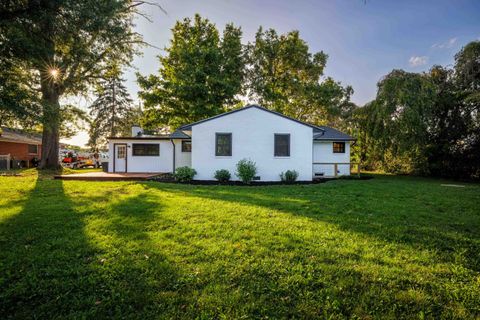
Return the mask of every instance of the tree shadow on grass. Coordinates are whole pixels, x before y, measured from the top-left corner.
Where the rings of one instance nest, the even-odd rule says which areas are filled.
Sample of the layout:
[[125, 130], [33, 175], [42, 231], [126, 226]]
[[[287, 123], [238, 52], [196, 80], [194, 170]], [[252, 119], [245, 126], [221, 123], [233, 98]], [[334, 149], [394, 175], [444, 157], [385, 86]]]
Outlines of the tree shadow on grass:
[[[235, 265], [224, 278], [231, 291], [252, 297], [265, 308], [251, 306], [249, 313], [259, 317], [268, 312], [274, 316], [319, 316], [326, 310], [323, 316], [398, 317], [472, 317], [480, 312], [478, 308], [479, 297], [473, 293], [476, 289], [475, 276], [479, 270], [479, 220], [471, 201], [479, 200], [475, 190], [465, 190], [455, 198], [443, 197], [444, 190], [427, 180], [402, 180], [398, 183], [389, 178], [372, 183], [368, 181], [340, 181], [323, 185], [254, 187], [228, 187], [196, 186], [150, 183], [144, 184], [149, 188], [176, 194], [187, 199], [192, 203], [204, 203], [208, 210], [192, 206], [192, 216], [198, 209], [211, 219], [226, 220], [225, 225], [220, 222], [215, 226], [226, 227], [244, 218], [237, 228], [244, 228], [239, 236], [234, 227], [225, 230], [225, 237], [241, 246], [246, 243], [244, 252], [252, 257], [245, 266], [233, 256], [225, 258]], [[305, 218], [287, 223], [278, 213]], [[273, 220], [283, 219], [282, 225], [267, 221], [270, 214]], [[340, 242], [353, 240], [348, 248]], [[265, 306], [275, 300], [275, 309]], [[312, 227], [316, 222], [322, 223], [322, 228]], [[316, 235], [315, 231], [325, 233]], [[218, 209], [215, 214], [209, 212]], [[257, 213], [262, 216], [253, 217]]]
[[[457, 232], [474, 249], [479, 235], [470, 236], [478, 225], [475, 221], [466, 229], [467, 214], [454, 213], [464, 207], [449, 207], [453, 202], [418, 193], [419, 189], [406, 184], [394, 187], [380, 183], [366, 188], [367, 181], [356, 181], [310, 186], [283, 186], [251, 188], [190, 186], [152, 183], [134, 184], [99, 184], [94, 193], [83, 190], [94, 185], [53, 180], [37, 180], [35, 187], [25, 199], [23, 210], [0, 224], [0, 314], [5, 318], [212, 318], [265, 318], [364, 317], [403, 318], [422, 316], [453, 318], [465, 310], [464, 319], [473, 314], [472, 301], [478, 300], [469, 286], [471, 279], [455, 276], [438, 286], [432, 286], [431, 274], [422, 274], [422, 263], [441, 263], [455, 258], [455, 254], [440, 245], [444, 235], [456, 251], [467, 247], [455, 237]], [[381, 250], [381, 246], [393, 246], [387, 252], [393, 255], [405, 245], [408, 254], [423, 249], [432, 251], [427, 258], [438, 257], [435, 261], [426, 260], [410, 264], [417, 269], [402, 270], [379, 251], [366, 254], [360, 250], [371, 247]], [[364, 242], [353, 248], [344, 248], [336, 236], [351, 236]], [[453, 213], [458, 219], [442, 227], [445, 218]], [[438, 218], [428, 210], [446, 207]], [[459, 259], [454, 266], [468, 266], [470, 262]], [[416, 219], [405, 224], [413, 211]], [[439, 269], [448, 277], [452, 276], [449, 270]], [[327, 243], [318, 243], [319, 236]], [[419, 232], [407, 234], [412, 228]], [[248, 218], [236, 222], [248, 213]], [[439, 190], [431, 190], [438, 197]], [[433, 233], [429, 239], [425, 233]]]
[[7, 318], [29, 318], [51, 316], [70, 313], [73, 306], [77, 308], [87, 308], [88, 304], [94, 305], [95, 299], [94, 288], [86, 280], [91, 277], [91, 271], [88, 267], [92, 258], [97, 254], [96, 250], [87, 244], [83, 230], [84, 225], [80, 216], [76, 214], [69, 198], [64, 194], [62, 182], [58, 180], [44, 180], [40, 177], [36, 180], [34, 188], [28, 193], [21, 212], [12, 216], [0, 225], [2, 273], [0, 288], [1, 302], [0, 313]]
[[[115, 229], [114, 236], [119, 237], [105, 240], [105, 243], [97, 243], [98, 239], [93, 239], [86, 231], [88, 221], [104, 213], [100, 211], [80, 210], [76, 202], [82, 203], [82, 195], [72, 199], [65, 190], [62, 181], [38, 178], [25, 200], [21, 211], [3, 221], [0, 225], [0, 313], [4, 319], [57, 318], [90, 318], [94, 317], [123, 318], [134, 318], [141, 314], [167, 306], [172, 306], [172, 301], [183, 300], [174, 294], [174, 287], [177, 282], [177, 271], [160, 252], [153, 252], [148, 259], [134, 250], [126, 251], [119, 247], [120, 253], [107, 247], [123, 244], [118, 239], [127, 238], [143, 251], [148, 242], [142, 234], [141, 225], [147, 223], [149, 218], [149, 203], [143, 203], [136, 215], [121, 208], [129, 207], [129, 203], [121, 203], [112, 211], [125, 219], [112, 219], [113, 224], [106, 228]], [[144, 239], [140, 245], [134, 243], [140, 239]]]
[[[216, 200], [262, 207], [333, 224], [346, 231], [351, 231], [389, 242], [437, 252], [445, 262], [456, 262], [476, 272], [480, 272], [480, 212], [477, 211], [480, 200], [479, 189], [469, 191], [468, 195], [463, 191], [454, 190], [459, 194], [444, 195], [446, 189], [432, 188], [429, 181], [424, 179], [412, 180], [404, 179], [403, 184], [395, 185], [387, 180], [373, 187], [371, 181], [340, 181], [322, 185], [255, 187], [198, 187], [158, 184], [152, 184], [148, 186], [167, 191], [184, 192], [188, 195]], [[351, 189], [352, 184], [358, 185]]]

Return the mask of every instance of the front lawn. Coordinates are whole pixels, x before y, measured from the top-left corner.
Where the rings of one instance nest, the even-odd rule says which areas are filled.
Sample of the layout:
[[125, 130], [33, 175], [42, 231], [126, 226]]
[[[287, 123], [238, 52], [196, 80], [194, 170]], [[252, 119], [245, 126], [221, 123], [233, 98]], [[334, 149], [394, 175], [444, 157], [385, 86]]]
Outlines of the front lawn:
[[445, 181], [409, 177], [379, 176], [371, 180], [341, 180], [313, 185], [247, 187], [220, 186], [196, 186], [150, 182], [100, 182], [62, 181], [27, 175], [20, 177], [0, 177], [0, 316], [7, 319], [90, 318], [226, 318], [472, 318], [480, 317], [480, 186], [467, 184], [465, 188], [441, 186]]

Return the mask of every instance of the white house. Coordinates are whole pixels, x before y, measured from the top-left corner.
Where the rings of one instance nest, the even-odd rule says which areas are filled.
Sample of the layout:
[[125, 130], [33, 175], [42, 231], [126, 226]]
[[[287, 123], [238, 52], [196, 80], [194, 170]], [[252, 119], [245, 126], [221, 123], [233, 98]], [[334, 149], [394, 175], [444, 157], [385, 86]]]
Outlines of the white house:
[[188, 165], [197, 171], [196, 180], [214, 180], [215, 170], [228, 169], [235, 180], [236, 163], [245, 158], [253, 160], [257, 166], [257, 181], [280, 181], [280, 173], [289, 170], [296, 170], [299, 174], [298, 180], [309, 181], [316, 177], [343, 175], [350, 175], [350, 145], [355, 139], [348, 135], [328, 127], [311, 125], [256, 105], [251, 105], [228, 112], [181, 127], [171, 134], [150, 136], [142, 133], [140, 127], [132, 127], [132, 137], [113, 137], [109, 139], [109, 172], [174, 172], [175, 168]]

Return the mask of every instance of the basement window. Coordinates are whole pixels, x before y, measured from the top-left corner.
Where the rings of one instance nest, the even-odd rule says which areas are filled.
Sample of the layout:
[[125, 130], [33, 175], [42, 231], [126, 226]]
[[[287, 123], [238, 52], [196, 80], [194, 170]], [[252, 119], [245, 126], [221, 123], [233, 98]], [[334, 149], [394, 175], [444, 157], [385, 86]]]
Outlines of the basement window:
[[134, 144], [136, 143], [132, 144], [132, 155], [135, 156], [159, 156], [159, 144]]
[[181, 150], [183, 152], [191, 152], [191, 141], [182, 141], [182, 145]]
[[28, 146], [28, 153], [31, 154], [38, 154], [38, 145], [30, 144]]
[[333, 142], [333, 153], [345, 153], [345, 142]]

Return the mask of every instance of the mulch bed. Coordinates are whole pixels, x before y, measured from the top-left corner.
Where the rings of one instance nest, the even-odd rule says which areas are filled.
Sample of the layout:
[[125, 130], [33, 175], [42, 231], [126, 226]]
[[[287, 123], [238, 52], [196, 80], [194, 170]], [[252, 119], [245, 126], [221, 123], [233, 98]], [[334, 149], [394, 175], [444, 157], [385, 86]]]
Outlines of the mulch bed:
[[246, 184], [240, 181], [235, 181], [221, 182], [213, 180], [193, 180], [189, 182], [183, 182], [175, 181], [172, 177], [162, 176], [158, 176], [147, 180], [149, 181], [164, 182], [181, 184], [198, 185], [208, 185], [231, 186], [257, 186], [280, 185], [303, 185], [318, 184], [323, 183], [334, 180], [368, 180], [374, 178], [371, 176], [347, 176], [336, 178], [327, 178], [315, 179], [311, 181], [297, 181], [290, 183], [279, 181], [253, 181], [249, 184]]

